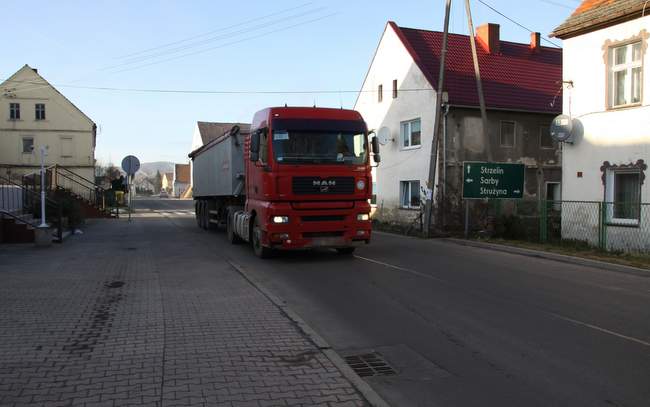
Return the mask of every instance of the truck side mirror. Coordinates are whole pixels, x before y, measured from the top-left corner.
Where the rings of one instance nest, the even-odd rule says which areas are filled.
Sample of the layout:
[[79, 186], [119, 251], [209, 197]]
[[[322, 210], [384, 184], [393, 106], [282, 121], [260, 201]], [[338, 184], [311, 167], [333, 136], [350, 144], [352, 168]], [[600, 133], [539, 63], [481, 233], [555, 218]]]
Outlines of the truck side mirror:
[[259, 159], [260, 136], [260, 134], [259, 130], [254, 132], [253, 132], [250, 137], [250, 160], [254, 162], [258, 161]]
[[376, 135], [372, 137], [371, 143], [373, 154], [373, 158], [376, 163], [380, 163], [381, 160], [380, 153], [379, 141]]

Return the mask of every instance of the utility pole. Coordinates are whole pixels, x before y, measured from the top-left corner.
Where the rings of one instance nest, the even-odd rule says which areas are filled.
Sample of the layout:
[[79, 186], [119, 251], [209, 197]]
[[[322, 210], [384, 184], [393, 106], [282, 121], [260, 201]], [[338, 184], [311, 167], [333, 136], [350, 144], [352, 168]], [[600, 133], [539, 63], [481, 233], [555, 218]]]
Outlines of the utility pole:
[[470, 0], [465, 0], [466, 11], [468, 22], [469, 34], [476, 80], [477, 92], [479, 100], [482, 122], [482, 128], [483, 138], [486, 144], [488, 161], [491, 162], [493, 159], [492, 154], [491, 141], [488, 134], [488, 125], [486, 109], [482, 86], [478, 59], [476, 45], [475, 35], [470, 6]]
[[451, 4], [451, 0], [446, 0], [443, 37], [442, 49], [441, 50], [439, 74], [435, 108], [434, 130], [431, 148], [429, 172], [428, 176], [426, 201], [425, 208], [424, 236], [428, 238], [430, 235], [430, 231], [432, 215], [433, 201], [433, 194], [435, 187], [435, 181], [437, 165], [438, 145], [440, 130], [442, 96], [445, 76], [445, 62], [447, 50], [447, 41], [449, 25], [449, 20]]

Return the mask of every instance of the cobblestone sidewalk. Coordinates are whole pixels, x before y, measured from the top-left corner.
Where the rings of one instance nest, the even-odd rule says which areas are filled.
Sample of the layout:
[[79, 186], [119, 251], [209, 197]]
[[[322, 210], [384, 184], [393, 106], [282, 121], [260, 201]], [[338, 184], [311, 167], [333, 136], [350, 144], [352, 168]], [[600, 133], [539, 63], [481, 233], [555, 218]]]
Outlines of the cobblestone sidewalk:
[[62, 245], [40, 250], [29, 246], [0, 246], [0, 405], [89, 406], [295, 406], [366, 406], [362, 397], [322, 352], [273, 304], [226, 263], [209, 245], [211, 236], [177, 228], [167, 220], [141, 218], [130, 224], [123, 220], [99, 220], [88, 228], [85, 235], [72, 237]]

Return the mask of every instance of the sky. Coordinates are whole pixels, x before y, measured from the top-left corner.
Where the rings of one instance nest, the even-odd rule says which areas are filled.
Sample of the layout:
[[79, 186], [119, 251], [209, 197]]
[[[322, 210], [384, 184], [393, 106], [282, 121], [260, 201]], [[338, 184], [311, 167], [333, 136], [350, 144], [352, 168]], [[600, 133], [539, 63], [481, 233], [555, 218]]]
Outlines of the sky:
[[[133, 154], [143, 162], [159, 161], [186, 162], [196, 121], [250, 122], [254, 113], [262, 108], [284, 104], [352, 108], [371, 60], [387, 21], [392, 20], [400, 26], [442, 31], [445, 1], [405, 0], [284, 0], [268, 1], [160, 0], [156, 1], [80, 0], [32, 0], [27, 7], [24, 2], [3, 2], [4, 55], [0, 60], [0, 79], [4, 80], [26, 63], [35, 68], [98, 125], [96, 156], [98, 162], [119, 164], [124, 156]], [[525, 1], [483, 0], [497, 10], [531, 30], [548, 34], [580, 4], [579, 0], [529, 0]], [[474, 26], [489, 22], [500, 24], [502, 40], [528, 43], [530, 33], [491, 10], [478, 0], [471, 0]], [[78, 86], [118, 88], [272, 92], [327, 91], [333, 93], [209, 94], [156, 93], [85, 89]], [[464, 1], [453, 0], [449, 32], [468, 34]], [[561, 46], [560, 39], [551, 40]]]

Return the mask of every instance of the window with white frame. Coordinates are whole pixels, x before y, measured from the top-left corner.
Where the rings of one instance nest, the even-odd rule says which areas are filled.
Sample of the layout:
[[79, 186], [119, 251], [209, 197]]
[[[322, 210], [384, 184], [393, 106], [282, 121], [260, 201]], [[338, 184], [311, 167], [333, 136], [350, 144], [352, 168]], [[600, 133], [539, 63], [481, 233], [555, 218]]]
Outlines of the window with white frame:
[[420, 181], [400, 181], [400, 205], [402, 208], [406, 208], [410, 209], [415, 208], [419, 208], [421, 203], [420, 190]]
[[618, 107], [633, 104], [641, 103], [642, 85], [642, 74], [641, 41], [609, 48], [609, 103], [610, 107]]
[[60, 140], [61, 144], [61, 157], [69, 158], [73, 156], [74, 151], [73, 138], [70, 136], [61, 136]]
[[607, 170], [605, 191], [606, 195], [607, 221], [613, 224], [628, 225], [638, 225], [640, 216], [641, 176], [640, 170], [626, 169], [624, 170]]
[[401, 122], [400, 130], [402, 143], [402, 148], [406, 148], [419, 147], [421, 143], [421, 122], [419, 118], [409, 121]]

